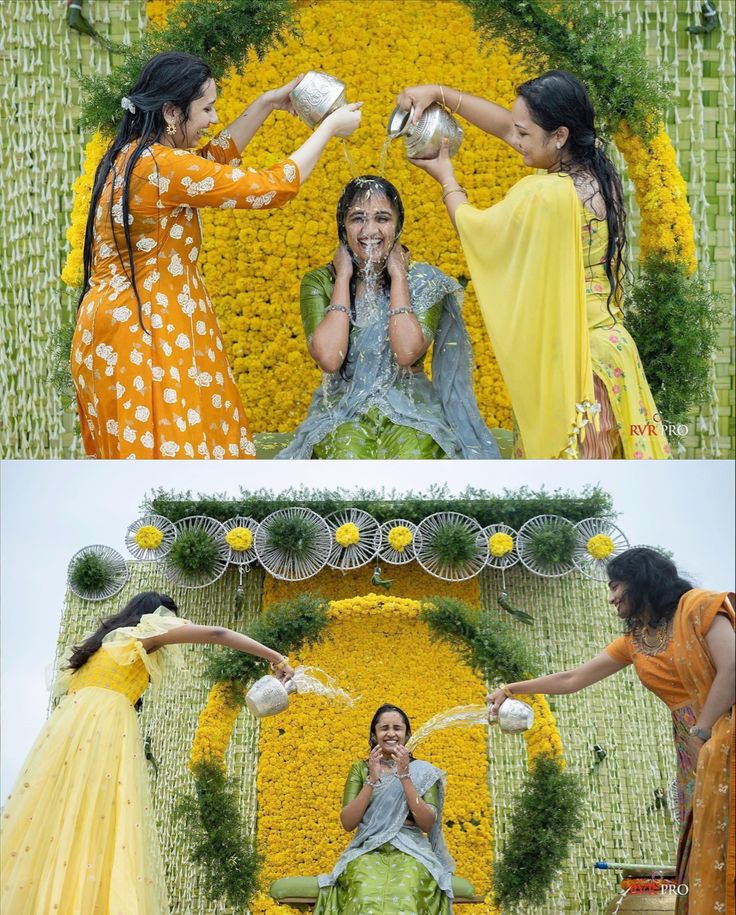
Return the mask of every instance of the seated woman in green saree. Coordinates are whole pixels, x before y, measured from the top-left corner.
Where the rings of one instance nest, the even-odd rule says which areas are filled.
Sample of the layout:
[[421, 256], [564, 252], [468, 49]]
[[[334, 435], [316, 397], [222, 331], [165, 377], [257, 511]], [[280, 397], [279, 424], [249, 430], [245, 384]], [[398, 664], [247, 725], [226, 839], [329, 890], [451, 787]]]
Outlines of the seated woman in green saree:
[[[339, 247], [332, 263], [306, 273], [301, 285], [301, 315], [310, 353], [324, 373], [305, 420], [297, 429], [293, 440], [277, 458], [381, 459], [496, 458], [500, 456], [493, 437], [480, 416], [472, 387], [472, 352], [461, 314], [462, 287], [453, 279], [429, 264], [413, 263], [399, 241], [404, 219], [403, 205], [396, 189], [386, 179], [365, 175], [346, 184], [337, 208]], [[433, 342], [432, 381], [424, 374], [424, 356]]]
[[444, 773], [424, 761], [414, 759], [405, 744], [411, 732], [409, 719], [401, 709], [393, 705], [384, 705], [377, 710], [371, 722], [369, 742], [371, 749], [367, 760], [353, 763], [345, 786], [341, 822], [347, 831], [357, 830], [355, 836], [331, 873], [319, 877], [320, 891], [314, 915], [448, 915], [452, 910], [452, 875], [454, 864], [443, 839], [441, 824], [445, 790]]

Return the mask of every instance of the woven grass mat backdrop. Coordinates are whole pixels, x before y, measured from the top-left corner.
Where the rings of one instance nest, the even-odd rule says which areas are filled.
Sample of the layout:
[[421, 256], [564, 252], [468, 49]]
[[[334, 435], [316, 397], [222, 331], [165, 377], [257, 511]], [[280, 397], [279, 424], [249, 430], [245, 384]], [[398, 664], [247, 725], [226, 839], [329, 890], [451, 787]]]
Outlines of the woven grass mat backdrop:
[[[76, 124], [80, 94], [77, 73], [108, 72], [111, 62], [108, 51], [65, 26], [65, 6], [56, 0], [6, 0], [0, 7], [4, 38], [2, 54], [4, 111], [2, 135], [13, 156], [7, 156], [2, 178], [3, 197], [2, 246], [3, 261], [0, 330], [4, 344], [0, 365], [0, 457], [44, 458], [81, 456], [81, 441], [74, 432], [74, 408], [63, 411], [49, 380], [47, 341], [74, 308], [59, 280], [67, 248], [65, 236], [72, 199], [71, 186], [81, 169], [85, 139]], [[732, 302], [735, 276], [733, 209], [734, 4], [719, 4], [722, 28], [703, 36], [689, 36], [685, 27], [699, 22], [700, 0], [605, 0], [607, 7], [623, 15], [628, 29], [645, 36], [649, 57], [674, 91], [675, 102], [667, 115], [668, 130], [676, 146], [679, 165], [689, 185], [701, 266], [712, 265], [713, 285]], [[730, 317], [721, 328], [720, 346], [713, 364], [711, 397], [689, 421], [684, 457], [733, 457], [736, 429], [733, 380], [734, 362], [733, 325]], [[84, 11], [99, 28], [115, 41], [133, 40], [146, 25], [145, 0], [88, 0]], [[637, 212], [628, 186], [635, 262]], [[437, 0], [438, 15], [444, 15], [454, 0]]]
[[[585, 794], [582, 831], [544, 906], [534, 906], [534, 915], [600, 913], [616, 892], [614, 877], [593, 872], [597, 859], [666, 862], [674, 860], [677, 827], [667, 801], [658, 804], [654, 791], [667, 791], [674, 776], [674, 755], [667, 712], [663, 705], [639, 685], [630, 669], [578, 695], [557, 698], [554, 710], [569, 767], [581, 777]], [[186, 766], [197, 717], [207, 698], [207, 685], [198, 677], [208, 649], [192, 648], [187, 655], [189, 673], [166, 685], [158, 701], [144, 701], [141, 724], [159, 768], [157, 776], [151, 771], [157, 817], [165, 859], [172, 911], [194, 915], [212, 915], [230, 910], [207, 901], [195, 867], [189, 862], [190, 838], [172, 816], [178, 793], [192, 790]], [[536, 615], [535, 628], [513, 624], [539, 655], [545, 670], [568, 668], [588, 657], [617, 634], [616, 623], [606, 603], [606, 586], [574, 574], [558, 580], [543, 579], [517, 567], [506, 573], [506, 584], [514, 604]], [[164, 590], [179, 602], [182, 614], [196, 622], [243, 628], [263, 604], [290, 598], [306, 590], [305, 583], [276, 583], [254, 569], [245, 576], [244, 610], [235, 612], [237, 572], [231, 568], [216, 584], [198, 591], [183, 591], [171, 585], [154, 564], [131, 563], [131, 575], [124, 591], [109, 601], [91, 604], [68, 594], [59, 637], [59, 648], [75, 640], [131, 596], [144, 589]], [[489, 778], [496, 848], [502, 845], [509, 828], [513, 802], [524, 777], [526, 757], [523, 741], [493, 732], [489, 738]], [[397, 594], [417, 599], [439, 593], [450, 594], [476, 606], [480, 582], [480, 605], [509, 619], [495, 600], [501, 587], [500, 575], [486, 570], [478, 580], [453, 586], [430, 577], [413, 566], [391, 569]], [[258, 726], [245, 711], [238, 719], [228, 758], [229, 769], [241, 791], [241, 809], [251, 830], [255, 823]], [[308, 589], [334, 599], [372, 592], [369, 567], [344, 576], [326, 571], [308, 582]], [[607, 751], [606, 759], [596, 766], [595, 744]], [[335, 817], [341, 799], [335, 797]], [[286, 850], [291, 839], [284, 835]], [[309, 697], [293, 700], [308, 703]]]

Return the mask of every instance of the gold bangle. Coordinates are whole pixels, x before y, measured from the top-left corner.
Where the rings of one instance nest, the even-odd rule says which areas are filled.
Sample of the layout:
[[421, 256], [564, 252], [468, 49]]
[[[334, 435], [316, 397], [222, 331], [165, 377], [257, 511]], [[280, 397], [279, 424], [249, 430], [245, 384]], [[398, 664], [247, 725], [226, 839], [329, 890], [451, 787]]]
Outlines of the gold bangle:
[[446, 110], [447, 109], [444, 92], [444, 88], [443, 88], [442, 84], [438, 84], [438, 88], [440, 89], [442, 107]]
[[505, 694], [507, 698], [512, 698], [513, 695], [507, 684], [502, 683], [498, 684], [497, 688], [501, 690]]
[[458, 89], [459, 93], [458, 100], [457, 104], [455, 108], [452, 112], [452, 114], [456, 114], [459, 112], [463, 97], [464, 93]]
[[462, 193], [467, 196], [465, 189], [459, 185], [446, 191], [442, 196], [443, 203], [449, 195], [458, 192]]

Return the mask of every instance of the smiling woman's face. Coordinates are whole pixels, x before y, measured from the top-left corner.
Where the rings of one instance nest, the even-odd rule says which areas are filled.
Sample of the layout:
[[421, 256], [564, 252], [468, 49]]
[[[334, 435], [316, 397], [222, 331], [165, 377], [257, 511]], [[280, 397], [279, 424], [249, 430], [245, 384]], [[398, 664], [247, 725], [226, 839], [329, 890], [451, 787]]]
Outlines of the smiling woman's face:
[[[176, 132], [173, 137], [173, 143], [176, 147], [190, 149], [196, 147], [204, 134], [211, 127], [219, 121], [214, 107], [217, 96], [215, 81], [211, 79], [204, 84], [202, 95], [191, 102], [188, 120], [182, 124], [181, 119], [182, 112], [178, 109], [174, 109], [175, 114]], [[166, 106], [163, 111], [166, 115]]]
[[388, 257], [396, 237], [397, 218], [387, 197], [383, 194], [374, 192], [358, 198], [351, 204], [347, 212], [345, 226], [348, 245], [359, 263], [365, 264], [369, 261], [382, 263]]
[[375, 726], [374, 735], [385, 757], [391, 756], [393, 750], [396, 746], [405, 744], [406, 736], [406, 727], [402, 717], [398, 712], [388, 712], [382, 713]]

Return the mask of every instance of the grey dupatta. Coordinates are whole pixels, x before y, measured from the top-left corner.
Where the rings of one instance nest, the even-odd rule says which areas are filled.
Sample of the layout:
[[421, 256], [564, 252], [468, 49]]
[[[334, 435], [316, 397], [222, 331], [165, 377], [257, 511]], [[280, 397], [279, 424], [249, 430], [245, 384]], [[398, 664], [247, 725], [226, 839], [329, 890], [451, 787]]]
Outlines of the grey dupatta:
[[409, 769], [411, 778], [419, 796], [424, 795], [436, 782], [438, 786], [438, 806], [433, 827], [428, 836], [415, 827], [405, 827], [404, 824], [410, 813], [401, 782], [397, 777], [384, 775], [375, 789], [370, 803], [352, 841], [338, 860], [331, 874], [318, 876], [319, 887], [332, 887], [351, 861], [388, 843], [419, 861], [424, 865], [439, 887], [448, 896], [452, 910], [452, 874], [455, 868], [455, 863], [447, 849], [442, 832], [442, 813], [445, 796], [445, 773], [425, 761], [411, 760]]
[[324, 373], [322, 384], [315, 393], [306, 419], [297, 429], [291, 443], [276, 457], [280, 459], [311, 458], [314, 446], [343, 423], [361, 418], [372, 406], [392, 422], [430, 435], [450, 458], [475, 459], [496, 459], [500, 453], [493, 437], [480, 416], [472, 385], [472, 350], [462, 316], [462, 286], [441, 271], [427, 264], [411, 264], [408, 275], [410, 300], [426, 336], [432, 337], [430, 313], [438, 304], [441, 311], [434, 340], [431, 383], [423, 372], [397, 366], [390, 347], [388, 329], [388, 292], [380, 290], [374, 302], [364, 309], [356, 302], [356, 324], [351, 330], [349, 361], [343, 372]]

